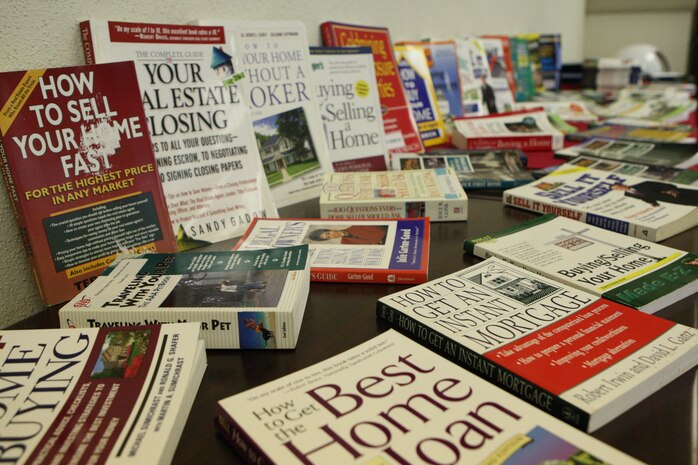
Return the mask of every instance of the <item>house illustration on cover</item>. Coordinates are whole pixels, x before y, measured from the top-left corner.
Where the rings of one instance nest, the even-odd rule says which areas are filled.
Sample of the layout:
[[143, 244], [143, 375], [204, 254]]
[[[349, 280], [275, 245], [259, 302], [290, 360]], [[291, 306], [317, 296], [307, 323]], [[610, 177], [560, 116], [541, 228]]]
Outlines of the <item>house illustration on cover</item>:
[[277, 172], [281, 175], [283, 181], [290, 179], [287, 168], [289, 166], [302, 161], [302, 153], [297, 153], [294, 149], [293, 143], [286, 137], [276, 135], [271, 137], [263, 142], [259, 141], [259, 148], [263, 166], [267, 176]]
[[526, 304], [532, 303], [549, 294], [555, 292], [557, 288], [540, 281], [521, 276], [516, 275], [507, 270], [500, 268], [492, 268], [482, 273], [469, 278], [472, 281], [517, 301]]

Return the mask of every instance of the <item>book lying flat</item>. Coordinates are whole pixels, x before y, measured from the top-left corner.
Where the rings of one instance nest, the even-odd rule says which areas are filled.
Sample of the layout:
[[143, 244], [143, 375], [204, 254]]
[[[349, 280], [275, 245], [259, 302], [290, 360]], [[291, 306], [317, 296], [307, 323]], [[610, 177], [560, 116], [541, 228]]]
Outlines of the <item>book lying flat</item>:
[[3, 446], [2, 461], [18, 465], [44, 463], [63, 465], [79, 463], [104, 464], [148, 464], [167, 465], [171, 462], [206, 368], [206, 354], [197, 323], [178, 324], [124, 328], [0, 330], [0, 368], [2, 372], [2, 415], [0, 419]]
[[619, 172], [605, 171], [580, 165], [564, 164], [551, 173], [531, 183], [504, 191], [503, 204], [541, 213], [551, 213], [567, 217], [609, 230], [652, 241], [660, 241], [686, 230], [698, 224], [698, 188], [656, 180], [652, 180]]
[[582, 430], [593, 431], [612, 420], [698, 363], [698, 330], [656, 317], [546, 278], [493, 257], [473, 266], [432, 281], [380, 298], [377, 303], [377, 316], [392, 326], [496, 385], [503, 388], [545, 411]]
[[653, 313], [675, 302], [698, 292], [698, 255], [640, 239], [631, 237], [555, 215], [545, 215], [506, 229], [464, 241], [464, 250], [482, 258], [494, 256], [541, 275], [579, 289], [649, 313]]
[[329, 219], [414, 218], [429, 216], [431, 222], [442, 221], [463, 221], [467, 219], [467, 197], [453, 169], [446, 168], [400, 171], [365, 172], [356, 173], [352, 172], [326, 174], [320, 197], [320, 217]]
[[487, 189], [506, 189], [531, 182], [535, 178], [525, 169], [522, 160], [527, 158], [523, 152], [516, 150], [470, 150], [448, 149], [434, 149], [425, 154], [394, 154], [391, 161], [392, 170], [407, 170], [451, 167], [455, 172], [464, 190]]
[[221, 400], [217, 403], [215, 424], [220, 434], [246, 462], [282, 465], [355, 464], [359, 465], [408, 464], [496, 464], [507, 465], [558, 464], [636, 465], [638, 461], [590, 436], [563, 423], [460, 368], [453, 363], [394, 331], [390, 330], [347, 351], [279, 379]]
[[172, 322], [198, 322], [207, 348], [287, 349], [295, 347], [300, 330], [309, 290], [309, 268], [307, 264], [307, 245], [278, 249], [231, 252], [191, 252], [175, 254], [146, 254], [141, 256], [125, 257], [115, 263], [83, 292], [58, 311], [61, 327], [101, 327], [167, 323]]
[[417, 284], [427, 281], [429, 250], [429, 233], [430, 223], [428, 218], [369, 220], [331, 220], [298, 218], [294, 219], [257, 219], [235, 246], [235, 250], [253, 250], [262, 248], [285, 247], [291, 245], [308, 244], [311, 267], [310, 281], [332, 282]]

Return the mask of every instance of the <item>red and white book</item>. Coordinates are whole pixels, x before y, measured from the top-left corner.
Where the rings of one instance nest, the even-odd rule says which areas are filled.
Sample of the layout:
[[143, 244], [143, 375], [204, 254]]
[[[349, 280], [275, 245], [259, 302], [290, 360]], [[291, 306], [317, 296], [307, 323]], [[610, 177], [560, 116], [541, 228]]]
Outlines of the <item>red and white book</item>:
[[562, 149], [564, 141], [564, 134], [555, 128], [548, 119], [545, 110], [541, 108], [517, 111], [493, 115], [459, 118], [454, 118], [454, 130], [452, 134], [452, 141], [455, 146], [464, 150], [487, 149], [514, 149], [534, 151], [544, 151]]

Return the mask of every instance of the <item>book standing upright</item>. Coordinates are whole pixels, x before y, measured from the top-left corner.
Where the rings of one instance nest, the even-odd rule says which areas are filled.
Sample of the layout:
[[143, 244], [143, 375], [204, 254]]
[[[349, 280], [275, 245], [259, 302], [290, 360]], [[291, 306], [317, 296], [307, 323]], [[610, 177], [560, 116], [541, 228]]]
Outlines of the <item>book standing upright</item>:
[[81, 35], [86, 63], [97, 63], [131, 60], [135, 63], [159, 172], [180, 251], [241, 235], [254, 217], [276, 216], [277, 212], [262, 169], [251, 125], [250, 114], [234, 76], [225, 34], [222, 28], [214, 27], [89, 20], [81, 23]]
[[119, 253], [172, 252], [177, 248], [159, 178], [134, 67], [130, 62], [109, 64], [0, 73], [0, 163], [14, 212], [34, 274], [43, 304], [52, 305], [70, 300], [98, 276]]
[[313, 82], [307, 35], [304, 23], [296, 21], [210, 20], [205, 20], [202, 24], [223, 25], [233, 55], [232, 60], [236, 71], [243, 73], [240, 83], [252, 112], [254, 135], [258, 144], [264, 170], [276, 204], [279, 208], [317, 197], [324, 173], [333, 171]]
[[381, 171], [387, 169], [387, 153], [378, 86], [376, 81], [373, 55], [369, 47], [310, 47], [311, 61], [316, 95], [324, 128], [330, 156], [334, 171]]
[[337, 47], [354, 46], [370, 46], [374, 55], [376, 75], [383, 112], [383, 117], [386, 145], [389, 152], [403, 152], [422, 153], [424, 149], [417, 127], [401, 84], [393, 49], [393, 43], [387, 28], [355, 25], [332, 22], [321, 23], [321, 31], [324, 45]]

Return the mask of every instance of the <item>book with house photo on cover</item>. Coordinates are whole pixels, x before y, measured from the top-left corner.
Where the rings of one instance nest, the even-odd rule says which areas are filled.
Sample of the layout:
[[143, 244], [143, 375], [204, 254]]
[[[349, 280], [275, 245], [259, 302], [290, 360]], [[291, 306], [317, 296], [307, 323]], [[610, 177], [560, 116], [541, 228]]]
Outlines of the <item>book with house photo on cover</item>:
[[647, 314], [531, 272], [491, 256], [484, 261], [459, 271], [381, 298], [377, 301], [377, 315], [391, 326], [476, 374], [579, 429], [590, 431], [596, 430], [696, 365], [698, 361], [698, 330]]
[[585, 291], [649, 313], [653, 313], [675, 302], [698, 292], [698, 255], [659, 244], [617, 233], [566, 218], [553, 215], [544, 215], [509, 228], [464, 241], [464, 250], [482, 258], [497, 257], [539, 274]]
[[139, 465], [167, 465], [171, 463], [207, 366], [206, 352], [197, 323], [110, 328], [0, 330], [0, 370], [2, 374], [2, 413], [0, 420], [2, 435], [2, 462], [18, 465], [46, 463], [57, 465], [70, 465], [79, 463]]
[[219, 433], [245, 462], [275, 465], [319, 465], [454, 464], [541, 465], [545, 464], [616, 465], [641, 465], [638, 461], [590, 436], [538, 410], [393, 330], [389, 330], [344, 352], [281, 378], [220, 400], [216, 406], [215, 425]]
[[236, 251], [304, 244], [308, 244], [311, 267], [310, 281], [333, 282], [370, 283], [375, 282], [405, 284], [421, 283], [427, 280], [429, 252], [429, 238], [430, 222], [427, 218], [357, 220], [288, 218], [290, 219], [256, 219], [235, 247]]
[[157, 166], [180, 252], [238, 236], [243, 233], [254, 217], [276, 216], [277, 212], [260, 161], [257, 146], [252, 129], [250, 113], [239, 86], [238, 75], [234, 71], [225, 31], [219, 27], [94, 20], [80, 22], [80, 29], [86, 63], [131, 61], [135, 64], [148, 126], [152, 138]]
[[59, 319], [62, 327], [81, 327], [128, 326], [174, 322], [198, 322], [207, 348], [283, 349], [294, 348], [298, 338], [309, 290], [309, 271], [306, 245], [277, 249], [223, 252], [190, 252], [175, 254], [148, 254], [124, 258], [115, 263], [89, 287], [59, 310]]
[[264, 20], [238, 20], [206, 19], [198, 23], [223, 27], [231, 50], [233, 64], [242, 77], [239, 83], [252, 113], [255, 140], [258, 146], [263, 166], [275, 203], [279, 208], [317, 197], [321, 186], [324, 173], [333, 171], [313, 81], [307, 34], [304, 23], [300, 21]]
[[0, 73], [0, 165], [14, 213], [43, 303], [48, 306], [66, 302], [80, 292], [106, 268], [118, 253], [175, 252], [177, 248], [157, 169], [135, 69], [132, 63], [110, 64], [55, 68]]

